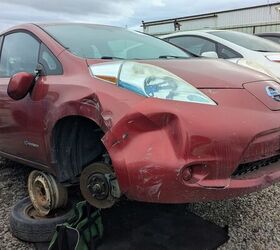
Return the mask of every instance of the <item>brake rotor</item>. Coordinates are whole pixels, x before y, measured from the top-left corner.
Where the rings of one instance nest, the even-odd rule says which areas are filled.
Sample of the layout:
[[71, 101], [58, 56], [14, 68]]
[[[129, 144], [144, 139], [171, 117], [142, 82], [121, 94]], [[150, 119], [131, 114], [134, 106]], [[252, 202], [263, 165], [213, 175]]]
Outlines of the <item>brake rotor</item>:
[[84, 169], [81, 174], [80, 181], [80, 186], [81, 192], [84, 198], [93, 206], [99, 208], [108, 208], [114, 205], [114, 204], [119, 197], [120, 193], [119, 189], [114, 172], [111, 166], [103, 163], [93, 163]]

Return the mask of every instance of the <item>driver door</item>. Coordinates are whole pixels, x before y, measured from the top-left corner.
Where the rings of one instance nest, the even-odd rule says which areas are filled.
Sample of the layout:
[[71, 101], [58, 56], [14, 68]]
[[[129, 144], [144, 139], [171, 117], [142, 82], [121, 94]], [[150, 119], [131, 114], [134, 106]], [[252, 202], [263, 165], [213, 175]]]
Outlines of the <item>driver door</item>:
[[38, 102], [32, 100], [29, 94], [21, 100], [16, 101], [10, 98], [7, 94], [8, 83], [11, 77], [18, 72], [23, 72], [34, 73], [38, 63], [40, 48], [40, 43], [32, 34], [25, 32], [15, 32], [5, 35], [4, 34], [0, 60], [0, 151], [7, 156], [17, 157], [40, 163], [44, 163], [46, 158], [43, 134], [44, 124], [43, 126], [42, 102], [38, 101]]

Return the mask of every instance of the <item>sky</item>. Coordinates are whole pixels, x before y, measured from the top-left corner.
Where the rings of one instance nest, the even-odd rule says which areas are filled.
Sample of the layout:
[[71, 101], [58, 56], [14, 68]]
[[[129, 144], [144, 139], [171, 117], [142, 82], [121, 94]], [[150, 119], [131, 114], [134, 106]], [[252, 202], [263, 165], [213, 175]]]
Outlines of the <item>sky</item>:
[[33, 0], [0, 0], [0, 32], [8, 28], [17, 24], [34, 22], [38, 23], [43, 22], [86, 22], [111, 25], [125, 27], [140, 30], [141, 20], [150, 21], [205, 13], [244, 7], [275, 2], [279, 2], [274, 0], [210, 0], [122, 0]]

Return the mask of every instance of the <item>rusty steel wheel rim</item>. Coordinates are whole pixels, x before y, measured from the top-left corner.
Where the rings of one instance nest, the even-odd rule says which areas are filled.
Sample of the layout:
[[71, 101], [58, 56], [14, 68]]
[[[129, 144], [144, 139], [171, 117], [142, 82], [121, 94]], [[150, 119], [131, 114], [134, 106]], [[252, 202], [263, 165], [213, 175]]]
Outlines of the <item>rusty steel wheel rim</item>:
[[71, 208], [71, 206], [67, 206], [66, 209], [58, 209], [50, 213], [46, 216], [43, 216], [39, 214], [37, 210], [36, 210], [32, 204], [31, 204], [25, 208], [24, 213], [30, 218], [35, 220], [46, 219], [52, 219], [57, 217], [62, 216], [65, 214], [65, 211], [69, 211]]
[[67, 189], [60, 184], [56, 182], [53, 176], [49, 174], [44, 173], [36, 170], [31, 172], [28, 179], [28, 190], [31, 201], [34, 207], [40, 216], [45, 216], [49, 214], [53, 210], [65, 206], [67, 203]]

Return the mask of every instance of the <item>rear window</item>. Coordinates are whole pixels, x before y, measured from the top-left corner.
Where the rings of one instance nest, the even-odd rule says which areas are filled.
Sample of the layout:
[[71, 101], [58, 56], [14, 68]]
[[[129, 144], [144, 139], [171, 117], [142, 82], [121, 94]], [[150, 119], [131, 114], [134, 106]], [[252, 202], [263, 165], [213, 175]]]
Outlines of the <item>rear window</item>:
[[280, 37], [272, 36], [261, 36], [264, 38], [277, 43], [280, 43]]
[[262, 52], [280, 52], [280, 45], [277, 44], [266, 39], [244, 33], [232, 31], [211, 31], [213, 32], [209, 32], [209, 33], [218, 37], [226, 40], [233, 43], [250, 50]]

